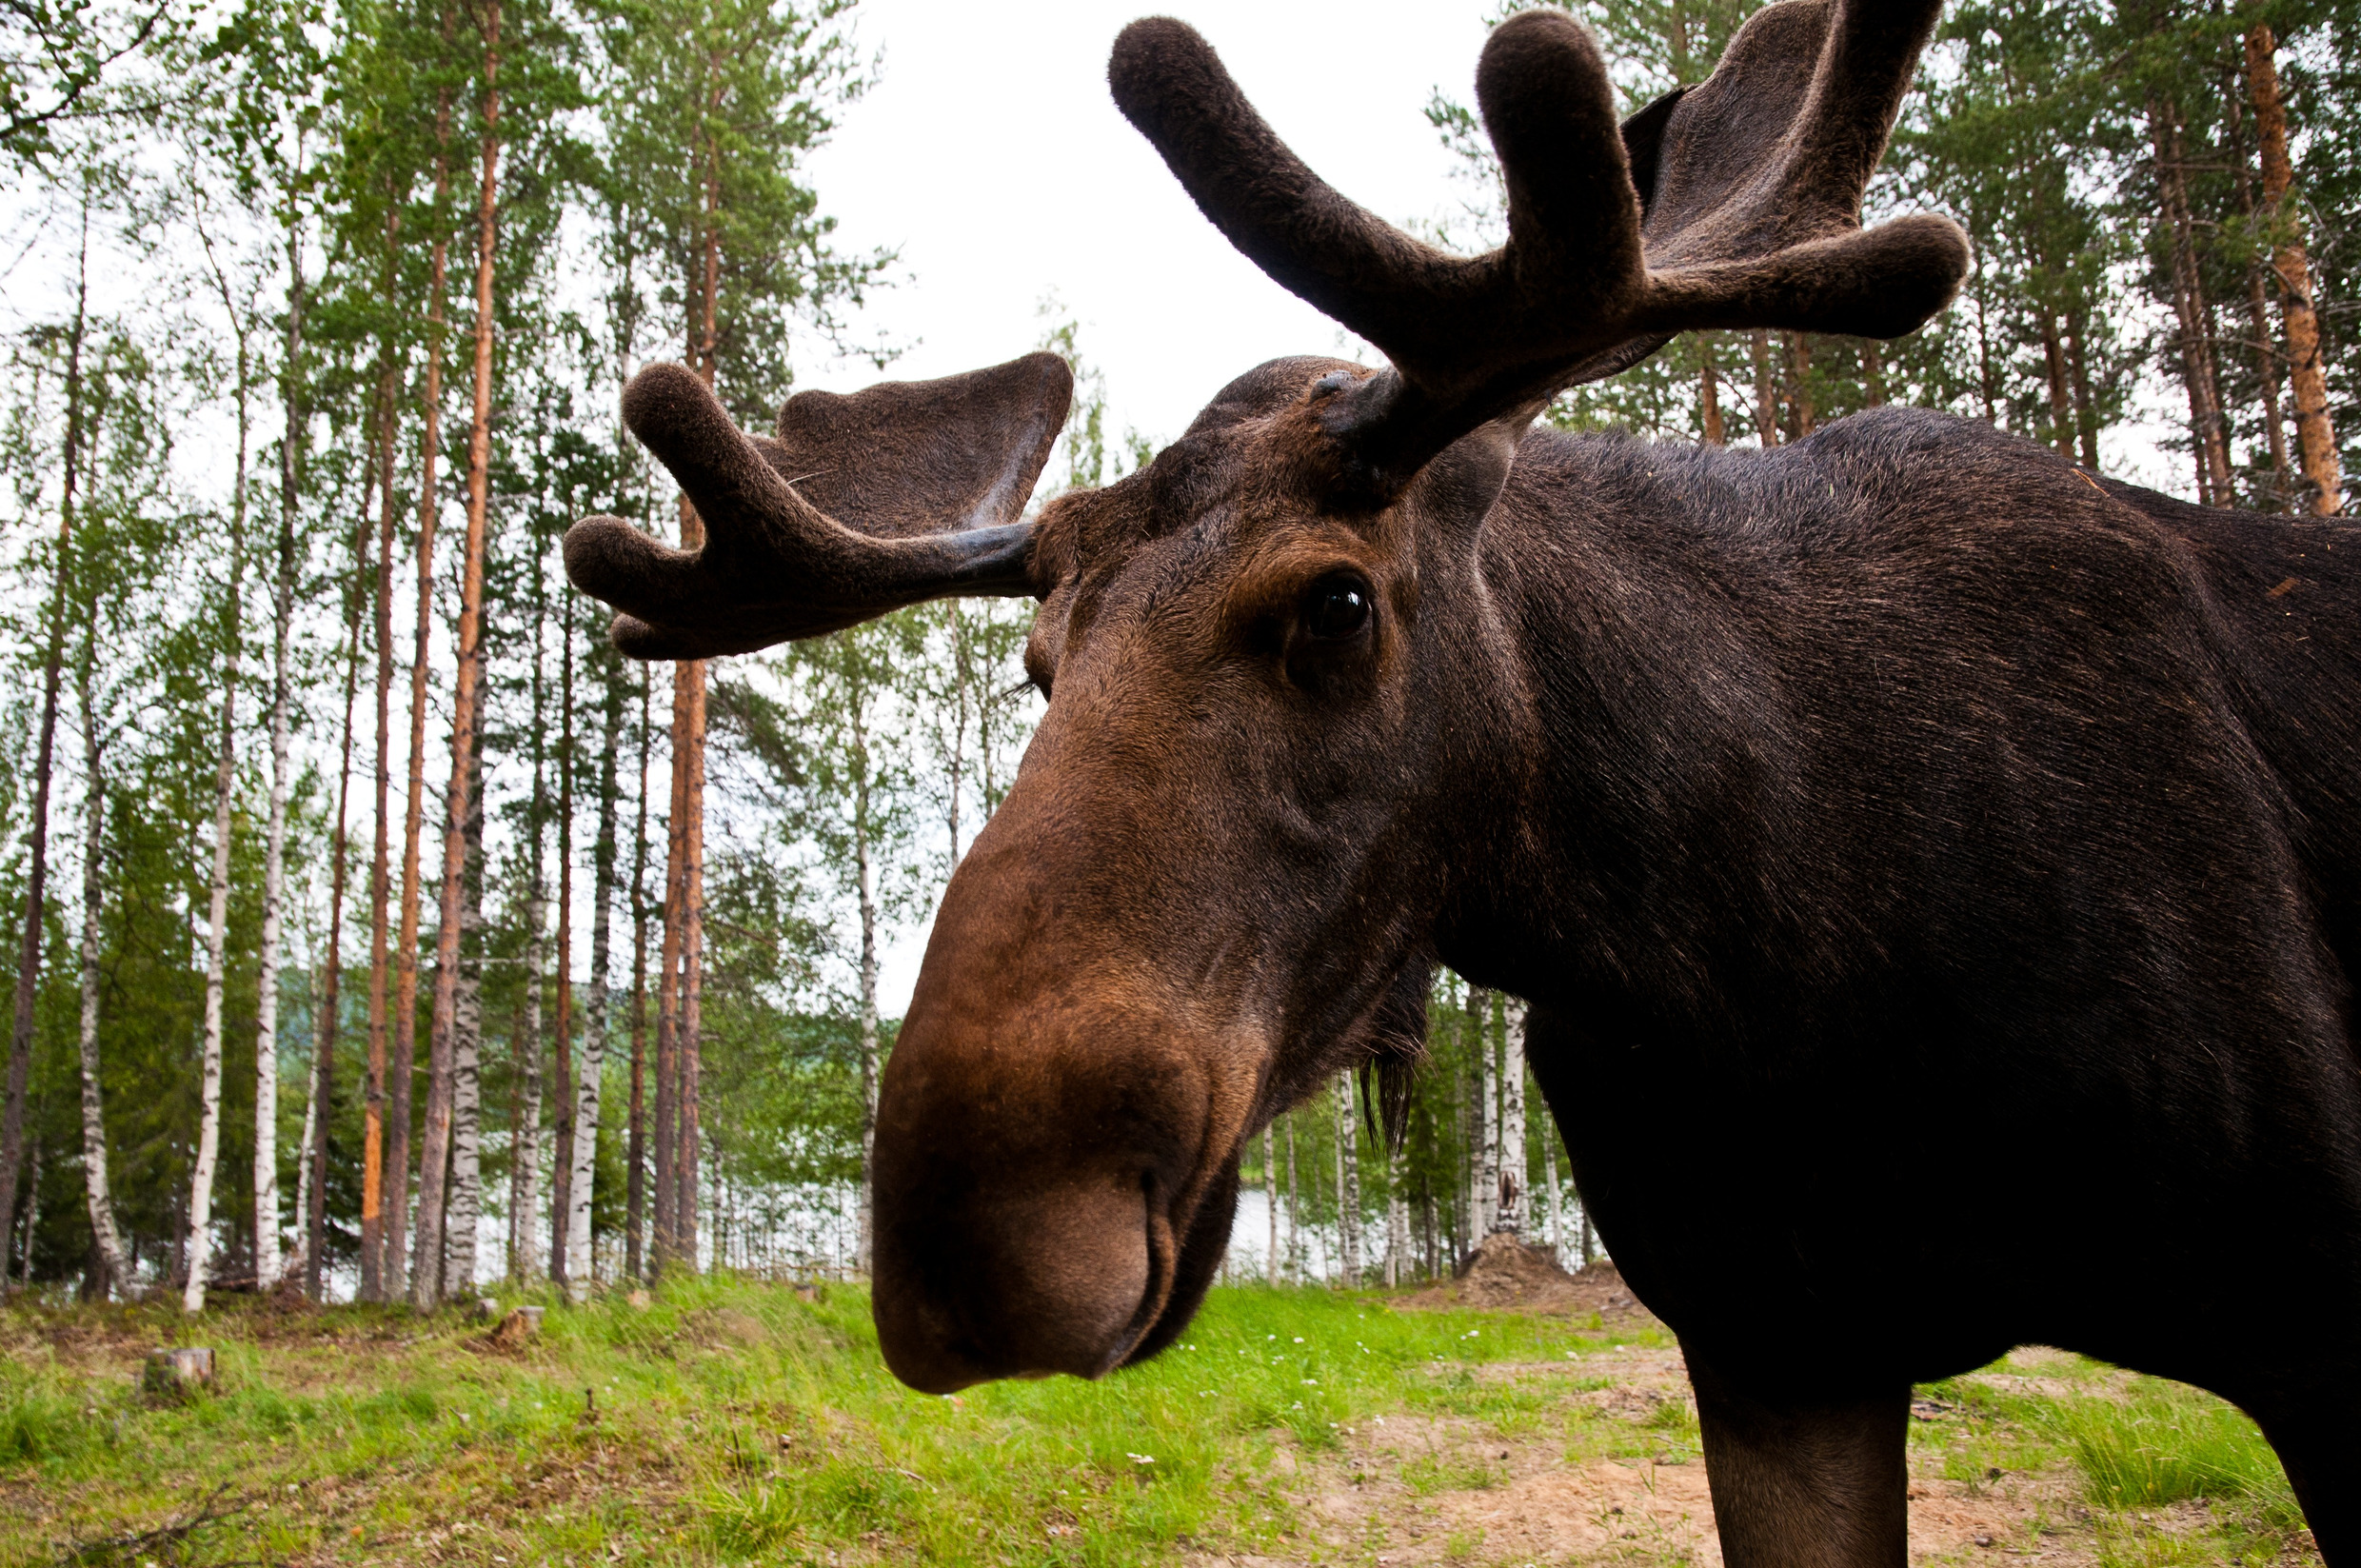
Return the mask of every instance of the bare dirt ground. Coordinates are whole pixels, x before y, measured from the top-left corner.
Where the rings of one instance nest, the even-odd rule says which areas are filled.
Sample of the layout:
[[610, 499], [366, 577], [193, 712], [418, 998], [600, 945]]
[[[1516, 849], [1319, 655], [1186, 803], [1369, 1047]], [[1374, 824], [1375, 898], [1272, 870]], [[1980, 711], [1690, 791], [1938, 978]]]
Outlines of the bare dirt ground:
[[[1340, 1453], [1280, 1457], [1319, 1547], [1299, 1557], [1200, 1557], [1196, 1568], [1293, 1568], [1299, 1563], [1356, 1561], [1380, 1568], [1459, 1568], [1463, 1565], [1619, 1564], [1720, 1568], [1722, 1561], [1683, 1361], [1677, 1348], [1628, 1347], [1572, 1365], [1493, 1363], [1476, 1380], [1518, 1395], [1499, 1411], [1387, 1417], [1344, 1433]], [[1909, 1502], [1910, 1563], [2077, 1568], [2229, 1562], [2262, 1568], [2271, 1558], [2225, 1556], [2204, 1501], [2134, 1515], [2132, 1535], [2084, 1506], [2082, 1479], [2069, 1464], [1956, 1479], [1957, 1460], [1930, 1443], [1914, 1443]], [[1459, 1278], [1397, 1301], [1398, 1310], [1473, 1308], [1583, 1318], [1609, 1328], [1661, 1327], [1633, 1298], [1612, 1263], [1597, 1262], [1569, 1277], [1541, 1251], [1496, 1235]], [[2084, 1365], [2066, 1354], [2031, 1348], [1979, 1379], [1998, 1390], [2051, 1397], [2117, 1394], [2129, 1377], [2047, 1376]], [[1949, 1405], [1924, 1399], [1914, 1406], [1915, 1422], [1939, 1427], [1955, 1414]], [[2273, 1568], [2318, 1568], [2308, 1539], [2280, 1552]]]

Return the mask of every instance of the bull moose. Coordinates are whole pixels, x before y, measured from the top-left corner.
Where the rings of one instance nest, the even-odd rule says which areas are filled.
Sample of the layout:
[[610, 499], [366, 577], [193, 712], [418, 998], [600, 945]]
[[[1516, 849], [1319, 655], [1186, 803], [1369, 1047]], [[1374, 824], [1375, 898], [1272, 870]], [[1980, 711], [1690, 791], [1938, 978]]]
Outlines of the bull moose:
[[945, 594], [1039, 599], [1024, 665], [1048, 705], [1013, 788], [949, 883], [883, 1091], [876, 1133], [874, 1315], [889, 1367], [922, 1391], [1023, 1374], [1104, 1375], [1169, 1345], [1202, 1299], [1230, 1234], [1241, 1146], [1339, 1069], [1364, 1066], [1397, 1137], [1436, 965], [1530, 1000], [1530, 1057], [1598, 1227], [1637, 1296], [1678, 1334], [1694, 1386], [1719, 1533], [1732, 1565], [1903, 1563], [1909, 1391], [2039, 1341], [2212, 1388], [2252, 1413], [2282, 1458], [2330, 1563], [2361, 1564], [2361, 1111], [2350, 979], [2361, 957], [2361, 534], [2337, 522], [2236, 515], [2092, 477], [2035, 445], [1946, 414], [1881, 407], [1773, 450], [1696, 449], [1535, 428], [1554, 394], [1636, 363], [1682, 329], [1764, 327], [1893, 337], [1944, 306], [1969, 261], [1961, 231], [1929, 213], [1863, 228], [1858, 209], [1940, 0], [1778, 0], [1748, 22], [1710, 78], [1618, 123], [1597, 45], [1562, 13], [1520, 14], [1490, 34], [1477, 90], [1510, 195], [1503, 248], [1454, 257], [1411, 239], [1328, 189], [1259, 119], [1202, 38], [1174, 20], [1135, 22], [1113, 49], [1113, 93], [1213, 223], [1267, 273], [1381, 349], [1388, 367], [1287, 357], [1244, 373], [1141, 472], [1022, 516], [1069, 405], [1068, 370], [1042, 353], [963, 376], [788, 400], [774, 439], [744, 435], [687, 369], [653, 365], [629, 385], [625, 416], [702, 513], [708, 542], [681, 553], [610, 517], [583, 521], [565, 542], [572, 581], [618, 608], [616, 644], [643, 659], [721, 656], [825, 632]]

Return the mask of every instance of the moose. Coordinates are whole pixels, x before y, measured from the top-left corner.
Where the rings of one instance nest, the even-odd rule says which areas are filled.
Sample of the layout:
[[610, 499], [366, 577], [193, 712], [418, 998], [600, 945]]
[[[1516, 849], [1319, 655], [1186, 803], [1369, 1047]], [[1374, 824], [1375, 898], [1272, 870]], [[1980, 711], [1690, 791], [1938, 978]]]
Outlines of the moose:
[[1024, 515], [1072, 389], [1056, 358], [786, 403], [774, 438], [744, 434], [686, 368], [651, 365], [626, 388], [625, 417], [703, 515], [706, 543], [684, 553], [611, 517], [582, 521], [565, 541], [572, 582], [618, 608], [614, 642], [644, 660], [732, 655], [958, 593], [1038, 599], [1024, 666], [1047, 704], [1014, 786], [949, 883], [881, 1096], [875, 1144], [874, 1318], [892, 1372], [925, 1392], [1024, 1374], [1105, 1375], [1170, 1345], [1202, 1300], [1229, 1237], [1245, 1141], [1342, 1068], [1361, 1067], [1396, 1137], [1438, 964], [1530, 1002], [1529, 1056], [1597, 1226], [1635, 1293], [1677, 1334], [1693, 1383], [1719, 1534], [1733, 1566], [1904, 1563], [1910, 1390], [2041, 1342], [2213, 1389], [2252, 1414], [2278, 1452], [2331, 1564], [2361, 1564], [2361, 1098], [2351, 988], [2361, 946], [2361, 533], [2347, 525], [2211, 510], [2088, 474], [2029, 441], [1935, 412], [1878, 407], [1772, 450], [1697, 449], [1536, 427], [1560, 390], [1636, 364], [1682, 329], [1762, 327], [1893, 338], [1942, 308], [1969, 265], [1965, 236], [1932, 213], [1863, 228], [1859, 209], [1940, 0], [1777, 0], [1748, 21], [1710, 77], [1621, 121], [1596, 42], [1561, 12], [1522, 13], [1490, 33], [1476, 86], [1509, 195], [1505, 246], [1460, 257], [1411, 239], [1323, 185], [1260, 120], [1200, 36], [1171, 19], [1133, 23], [1112, 50], [1112, 92], [1208, 218], [1261, 269], [1381, 350], [1386, 367], [1284, 357], [1241, 375], [1141, 471]]

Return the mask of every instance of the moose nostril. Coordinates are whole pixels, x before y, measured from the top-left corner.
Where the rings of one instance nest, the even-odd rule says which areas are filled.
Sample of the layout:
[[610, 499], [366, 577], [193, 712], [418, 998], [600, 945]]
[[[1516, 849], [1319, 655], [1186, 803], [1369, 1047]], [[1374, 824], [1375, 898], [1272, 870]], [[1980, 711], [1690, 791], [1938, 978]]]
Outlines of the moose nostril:
[[1311, 389], [1315, 396], [1329, 396], [1345, 389], [1354, 384], [1355, 379], [1351, 372], [1340, 369], [1326, 373], [1316, 382]]

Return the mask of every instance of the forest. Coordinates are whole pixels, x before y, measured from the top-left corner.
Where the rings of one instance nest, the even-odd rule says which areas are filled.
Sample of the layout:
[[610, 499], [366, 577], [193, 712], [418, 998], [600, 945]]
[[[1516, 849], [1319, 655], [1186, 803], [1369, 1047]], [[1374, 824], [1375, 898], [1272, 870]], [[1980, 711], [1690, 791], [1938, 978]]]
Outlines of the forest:
[[[0, 13], [0, 159], [10, 294], [71, 303], [0, 320], [0, 903], [13, 1007], [0, 1121], [0, 1264], [11, 1285], [91, 1299], [283, 1291], [431, 1308], [500, 1280], [587, 1295], [664, 1274], [859, 1277], [869, 1129], [896, 1023], [880, 1001], [883, 947], [919, 925], [1010, 784], [1042, 705], [1020, 667], [1025, 606], [952, 600], [761, 655], [657, 667], [623, 660], [559, 561], [568, 525], [605, 512], [694, 546], [697, 518], [620, 422], [620, 387], [647, 363], [681, 360], [759, 429], [820, 357], [873, 356], [863, 312], [895, 258], [842, 246], [809, 163], [883, 63], [856, 41], [849, 0], [34, 0]], [[1966, 0], [1948, 8], [1871, 199], [1875, 211], [1942, 210], [1970, 230], [1975, 267], [1953, 307], [1896, 343], [1766, 331], [1685, 334], [1646, 364], [1558, 400], [1557, 425], [1666, 441], [1776, 446], [1885, 402], [1948, 409], [2210, 506], [2339, 513], [2361, 339], [2348, 337], [2361, 279], [2361, 8], [2346, 3]], [[1522, 1005], [1440, 974], [1402, 1146], [1387, 1148], [1350, 1079], [1282, 1119], [1251, 1153], [1233, 1271], [1245, 1278], [1388, 1285], [1446, 1274], [1501, 1228], [1586, 1260], [1597, 1246], [1522, 1058]], [[1633, 109], [1708, 71], [1750, 0], [1568, 0], [1598, 34]], [[1081, 394], [1037, 500], [1137, 469], [1155, 444], [1117, 434], [1078, 324], [1047, 316], [1040, 344], [1074, 361]], [[1423, 230], [1465, 249], [1498, 240], [1498, 182], [1473, 109], [1439, 88], [1427, 113], [1465, 177]], [[92, 283], [134, 257], [152, 280], [122, 309], [93, 302]]]

